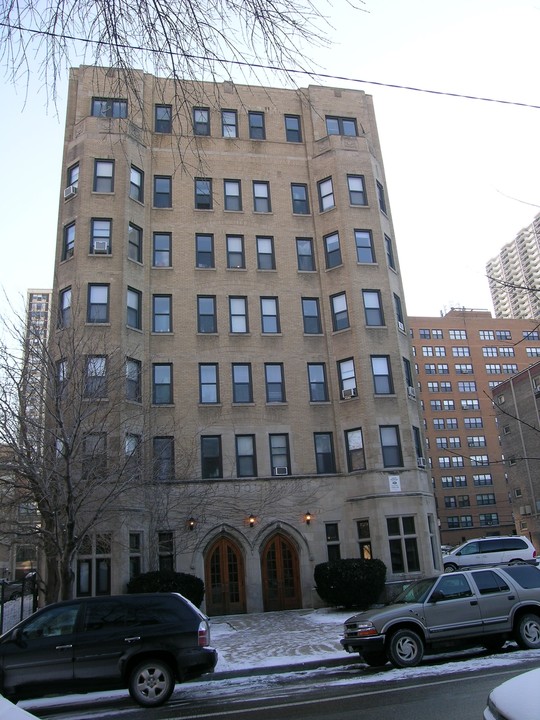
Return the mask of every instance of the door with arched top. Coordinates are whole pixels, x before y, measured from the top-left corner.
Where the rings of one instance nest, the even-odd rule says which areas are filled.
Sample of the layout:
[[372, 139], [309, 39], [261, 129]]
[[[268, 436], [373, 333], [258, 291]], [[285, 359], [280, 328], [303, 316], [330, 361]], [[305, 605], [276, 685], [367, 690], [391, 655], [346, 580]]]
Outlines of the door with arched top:
[[245, 613], [246, 609], [244, 565], [243, 556], [239, 547], [229, 538], [220, 538], [210, 548], [205, 557], [205, 567], [206, 611], [207, 615], [221, 615]]
[[298, 553], [291, 540], [281, 533], [277, 533], [268, 540], [263, 549], [261, 557], [261, 570], [263, 585], [263, 602], [265, 611], [297, 609], [302, 607]]

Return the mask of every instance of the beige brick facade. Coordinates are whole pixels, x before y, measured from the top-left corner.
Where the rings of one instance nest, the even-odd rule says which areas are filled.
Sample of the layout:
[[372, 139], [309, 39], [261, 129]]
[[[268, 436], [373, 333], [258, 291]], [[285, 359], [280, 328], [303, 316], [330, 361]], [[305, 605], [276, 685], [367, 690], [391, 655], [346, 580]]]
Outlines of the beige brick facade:
[[[313, 590], [313, 566], [332, 557], [376, 556], [387, 564], [389, 580], [428, 574], [441, 568], [431, 481], [418, 459], [422, 451], [418, 405], [410, 391], [411, 354], [403, 293], [372, 102], [363, 92], [320, 87], [288, 90], [221, 84], [177, 85], [137, 72], [128, 92], [119, 90], [115, 73], [83, 67], [71, 72], [64, 155], [54, 292], [56, 301], [71, 287], [73, 317], [97, 343], [142, 364], [141, 413], [135, 430], [145, 438], [174, 437], [176, 482], [167, 486], [167, 513], [152, 523], [131, 498], [112, 540], [112, 591], [123, 591], [130, 572], [130, 535], [140, 537], [139, 565], [144, 571], [158, 566], [158, 533], [173, 533], [173, 567], [205, 578], [209, 611], [224, 612], [306, 606], [319, 602]], [[153, 384], [155, 364], [171, 376], [164, 389]], [[165, 404], [153, 394], [160, 389], [172, 394]], [[122, 449], [123, 439], [116, 437], [107, 446]], [[134, 403], [125, 403], [126, 428]], [[144, 177], [144, 194], [133, 197]], [[211, 204], [208, 208], [207, 181], [211, 179]], [[156, 133], [155, 112], [163, 122]]]

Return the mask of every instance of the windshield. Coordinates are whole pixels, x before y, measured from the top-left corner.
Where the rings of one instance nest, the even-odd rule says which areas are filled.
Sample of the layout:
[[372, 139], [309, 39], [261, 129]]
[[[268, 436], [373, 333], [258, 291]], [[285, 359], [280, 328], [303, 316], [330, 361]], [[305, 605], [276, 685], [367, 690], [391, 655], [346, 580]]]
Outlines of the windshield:
[[406, 587], [392, 602], [392, 604], [399, 603], [411, 603], [424, 602], [426, 598], [436, 582], [438, 578], [430, 578], [419, 580]]

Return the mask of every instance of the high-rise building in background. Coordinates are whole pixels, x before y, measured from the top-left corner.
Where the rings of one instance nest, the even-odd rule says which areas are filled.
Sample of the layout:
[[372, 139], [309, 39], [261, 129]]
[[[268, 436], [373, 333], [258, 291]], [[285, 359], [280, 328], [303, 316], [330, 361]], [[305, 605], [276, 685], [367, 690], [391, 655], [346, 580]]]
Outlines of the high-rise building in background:
[[492, 259], [487, 263], [486, 270], [496, 318], [540, 318], [540, 213], [527, 228], [522, 229], [515, 239], [504, 246], [498, 256]]
[[517, 525], [515, 497], [511, 494], [508, 483], [508, 465], [501, 447], [501, 427], [493, 407], [492, 392], [502, 383], [506, 384], [540, 358], [540, 333], [535, 320], [494, 319], [489, 311], [457, 308], [440, 317], [409, 317], [418, 379], [417, 391], [423, 407], [430, 472], [433, 478], [442, 542], [454, 546], [463, 540], [484, 535], [512, 534], [523, 529]]
[[360, 91], [315, 86], [294, 90], [207, 83], [174, 83], [135, 70], [127, 86], [115, 71], [83, 67], [71, 71], [63, 162], [63, 181], [55, 269], [56, 335], [75, 330], [85, 337], [85, 391], [105, 409], [114, 392], [106, 378], [119, 357], [126, 367], [119, 412], [121, 430], [88, 432], [108, 456], [140, 448], [138, 463], [148, 492], [119, 504], [117, 522], [101, 525], [98, 537], [90, 532], [77, 562], [77, 593], [123, 592], [131, 575], [159, 567], [197, 574], [205, 580], [207, 613], [225, 613], [310, 606], [318, 601], [312, 587], [315, 564], [340, 557], [380, 558], [388, 567], [388, 580], [409, 578], [441, 569], [435, 502], [425, 460], [401, 278], [371, 97]]
[[32, 432], [38, 441], [42, 435], [45, 411], [43, 390], [48, 366], [46, 355], [47, 344], [50, 326], [51, 296], [53, 292], [49, 289], [29, 289], [27, 293], [25, 332], [25, 371], [23, 375], [25, 411], [28, 420], [32, 422]]

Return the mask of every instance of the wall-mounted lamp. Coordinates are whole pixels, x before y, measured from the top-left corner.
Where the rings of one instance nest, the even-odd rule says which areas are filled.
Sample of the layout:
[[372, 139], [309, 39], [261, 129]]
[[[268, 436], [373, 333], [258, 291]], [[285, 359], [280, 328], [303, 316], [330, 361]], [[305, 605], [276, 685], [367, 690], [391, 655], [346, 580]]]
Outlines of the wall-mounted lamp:
[[310, 525], [312, 517], [311, 513], [308, 511], [307, 511], [304, 516], [305, 521], [307, 525]]
[[193, 531], [196, 523], [195, 519], [192, 517], [190, 517], [188, 521], [188, 526], [190, 531]]
[[248, 519], [249, 527], [252, 528], [254, 527], [256, 519], [254, 515], [252, 514], [251, 513]]

